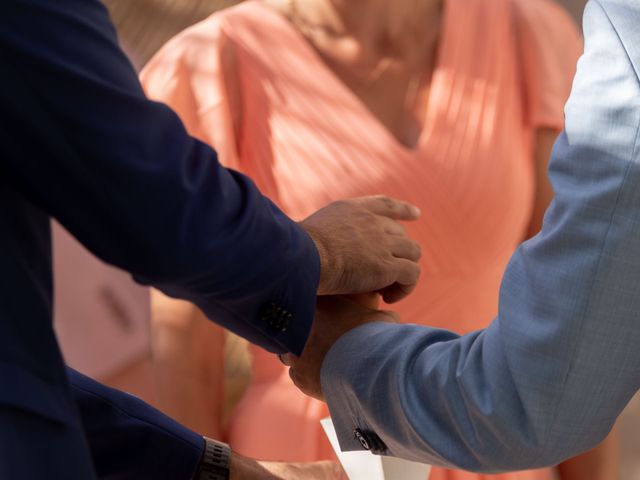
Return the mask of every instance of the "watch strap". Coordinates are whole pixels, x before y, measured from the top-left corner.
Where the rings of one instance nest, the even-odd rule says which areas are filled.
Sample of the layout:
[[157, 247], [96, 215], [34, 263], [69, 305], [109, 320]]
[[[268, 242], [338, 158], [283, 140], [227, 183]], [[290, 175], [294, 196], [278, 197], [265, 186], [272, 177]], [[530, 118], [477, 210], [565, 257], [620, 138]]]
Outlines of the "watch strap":
[[205, 449], [200, 464], [199, 468], [194, 480], [228, 480], [230, 475], [230, 462], [231, 452], [230, 448], [226, 443], [214, 440], [204, 436], [205, 444]]

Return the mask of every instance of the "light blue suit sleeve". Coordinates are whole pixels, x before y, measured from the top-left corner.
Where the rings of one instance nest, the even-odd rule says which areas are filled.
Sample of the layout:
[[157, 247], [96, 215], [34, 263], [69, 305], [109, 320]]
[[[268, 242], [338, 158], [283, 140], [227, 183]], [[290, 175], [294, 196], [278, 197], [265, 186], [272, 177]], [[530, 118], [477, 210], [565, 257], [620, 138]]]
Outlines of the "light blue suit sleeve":
[[635, 0], [591, 1], [585, 14], [585, 55], [581, 58], [571, 98], [566, 108], [566, 129], [556, 144], [550, 166], [550, 176], [556, 196], [546, 216], [542, 233], [519, 248], [510, 262], [501, 286], [499, 315], [487, 329], [461, 337], [450, 332], [411, 325], [370, 324], [349, 332], [333, 346], [322, 368], [322, 386], [344, 450], [362, 449], [354, 434], [355, 428], [375, 433], [387, 445], [389, 455], [476, 471], [495, 472], [553, 465], [596, 445], [608, 434], [617, 416], [640, 386], [640, 160], [639, 156], [640, 90], [637, 72], [640, 56], [640, 4]]

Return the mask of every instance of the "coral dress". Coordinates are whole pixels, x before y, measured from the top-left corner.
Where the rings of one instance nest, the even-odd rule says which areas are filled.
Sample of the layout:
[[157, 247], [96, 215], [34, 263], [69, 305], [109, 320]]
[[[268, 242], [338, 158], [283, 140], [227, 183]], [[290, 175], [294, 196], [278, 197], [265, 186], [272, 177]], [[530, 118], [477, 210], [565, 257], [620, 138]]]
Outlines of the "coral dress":
[[[222, 162], [251, 176], [262, 191], [293, 218], [300, 219], [335, 199], [383, 193], [417, 204], [424, 214], [419, 222], [407, 226], [410, 233], [423, 247], [422, 278], [413, 295], [395, 307], [406, 322], [442, 327], [464, 333], [485, 327], [496, 314], [499, 284], [507, 261], [528, 230], [534, 199], [533, 139], [537, 127], [563, 128], [563, 109], [582, 44], [570, 18], [550, 0], [445, 0], [441, 38], [423, 131], [415, 148], [404, 147], [322, 61], [316, 52], [284, 17], [267, 5], [252, 0], [217, 13], [171, 40], [143, 70], [142, 81], [150, 97], [170, 104], [179, 114], [192, 134], [217, 148]], [[297, 461], [332, 458], [332, 453], [318, 422], [327, 412], [323, 404], [300, 394], [291, 383], [284, 368], [275, 357], [253, 346], [253, 380], [230, 421], [230, 444], [239, 452], [253, 457]], [[552, 470], [489, 476], [435, 469], [431, 479], [552, 479]]]

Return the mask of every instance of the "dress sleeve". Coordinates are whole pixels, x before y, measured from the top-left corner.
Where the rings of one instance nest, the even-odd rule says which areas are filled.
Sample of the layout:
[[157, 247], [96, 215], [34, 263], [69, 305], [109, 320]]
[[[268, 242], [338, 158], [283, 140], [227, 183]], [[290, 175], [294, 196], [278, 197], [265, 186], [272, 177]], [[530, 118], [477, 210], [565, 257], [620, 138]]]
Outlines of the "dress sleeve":
[[549, 128], [561, 130], [564, 122], [563, 109], [570, 92], [578, 58], [582, 54], [583, 45], [580, 35], [574, 22], [563, 8], [550, 0], [513, 0], [514, 21], [518, 55], [521, 66], [526, 123], [532, 128]]
[[240, 169], [236, 140], [239, 120], [241, 114], [235, 56], [232, 45], [224, 31], [224, 18], [222, 14], [214, 14], [205, 20], [179, 34], [162, 47], [143, 69], [140, 75], [141, 82], [148, 97], [168, 105], [178, 114], [191, 135], [215, 148], [220, 162], [228, 168]]

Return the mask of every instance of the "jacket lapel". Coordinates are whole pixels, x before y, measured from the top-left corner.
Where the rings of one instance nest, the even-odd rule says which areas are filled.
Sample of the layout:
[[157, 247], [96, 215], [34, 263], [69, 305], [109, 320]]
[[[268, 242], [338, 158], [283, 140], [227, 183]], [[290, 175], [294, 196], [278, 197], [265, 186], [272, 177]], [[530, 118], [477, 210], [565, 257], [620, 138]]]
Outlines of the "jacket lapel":
[[629, 57], [637, 76], [640, 80], [640, 2], [637, 0], [599, 0], [599, 2], [607, 14], [622, 43]]

